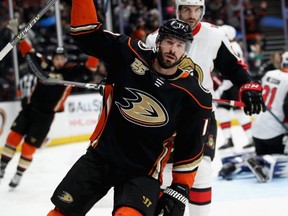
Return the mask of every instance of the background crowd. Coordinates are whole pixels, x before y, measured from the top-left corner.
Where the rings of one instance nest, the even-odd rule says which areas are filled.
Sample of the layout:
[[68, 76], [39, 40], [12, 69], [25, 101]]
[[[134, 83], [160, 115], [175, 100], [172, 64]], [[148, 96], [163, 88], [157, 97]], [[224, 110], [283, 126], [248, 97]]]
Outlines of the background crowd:
[[[243, 38], [241, 22], [244, 22], [246, 43], [241, 45], [246, 45], [246, 58], [249, 69], [252, 74], [256, 79], [260, 79], [267, 70], [274, 67], [279, 68], [281, 50], [271, 54], [271, 59], [265, 59], [263, 53], [265, 49], [266, 40], [263, 35], [260, 23], [263, 18], [267, 15], [267, 11], [269, 7], [269, 1], [256, 1], [259, 3], [254, 3], [250, 0], [206, 0], [206, 11], [203, 21], [207, 21], [216, 25], [220, 25], [227, 24], [233, 26], [237, 31], [237, 40], [242, 44]], [[162, 1], [155, 0], [151, 1], [137, 0], [111, 0], [111, 8], [113, 32], [120, 32], [145, 41], [147, 35], [157, 29], [162, 22], [170, 18], [175, 17], [175, 5], [174, 0]], [[50, 9], [38, 22], [29, 33], [28, 37], [36, 50], [48, 56], [54, 51], [57, 46], [57, 39], [55, 23], [56, 21], [54, 9]], [[15, 72], [13, 66], [13, 56], [11, 51], [0, 63], [0, 101], [16, 100], [19, 96], [16, 95]], [[61, 0], [60, 2], [63, 37], [63, 42], [68, 54], [69, 61], [82, 62], [88, 57], [81, 52], [72, 39], [69, 34], [69, 28], [70, 0]], [[13, 0], [14, 17], [18, 18], [20, 23], [25, 24], [35, 16], [41, 9], [46, 4], [45, 0], [40, 1], [30, 0]], [[11, 40], [11, 32], [7, 27], [10, 17], [8, 0], [0, 1], [0, 50]], [[95, 0], [98, 10], [98, 16], [101, 22], [105, 23], [106, 13], [108, 9], [107, 1], [101, 0]], [[24, 60], [19, 53], [18, 57], [20, 78], [27, 73], [27, 66]], [[97, 68], [105, 73], [105, 68], [101, 62]], [[244, 13], [244, 20], [241, 20], [241, 13]]]

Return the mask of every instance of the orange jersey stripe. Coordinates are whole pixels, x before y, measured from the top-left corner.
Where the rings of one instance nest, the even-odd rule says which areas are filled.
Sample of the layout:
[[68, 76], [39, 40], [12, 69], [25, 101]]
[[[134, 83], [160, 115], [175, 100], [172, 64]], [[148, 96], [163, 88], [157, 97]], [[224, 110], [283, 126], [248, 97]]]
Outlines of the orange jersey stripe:
[[21, 51], [22, 56], [24, 56], [29, 52], [33, 51], [33, 48], [30, 43], [26, 40], [21, 40], [23, 41], [20, 41], [18, 45], [19, 45], [20, 53]]
[[61, 98], [54, 108], [55, 113], [56, 112], [62, 110], [63, 110], [64, 106], [64, 104], [67, 98], [72, 90], [72, 87], [70, 86], [68, 87], [66, 87], [65, 91], [64, 91], [62, 96]]
[[179, 88], [183, 90], [189, 94], [196, 102], [199, 106], [205, 109], [211, 109], [212, 111], [212, 107], [208, 106], [210, 107], [204, 106], [197, 100], [195, 96], [188, 91], [186, 91], [188, 90], [180, 86], [176, 85], [172, 83], [170, 84], [174, 86], [177, 88]]
[[96, 145], [97, 147], [98, 141], [102, 133], [108, 118], [110, 110], [111, 110], [113, 94], [113, 86], [111, 85], [106, 85], [105, 88], [103, 100], [103, 105], [100, 117], [99, 118], [98, 122], [94, 131], [90, 137], [91, 144], [95, 149]]

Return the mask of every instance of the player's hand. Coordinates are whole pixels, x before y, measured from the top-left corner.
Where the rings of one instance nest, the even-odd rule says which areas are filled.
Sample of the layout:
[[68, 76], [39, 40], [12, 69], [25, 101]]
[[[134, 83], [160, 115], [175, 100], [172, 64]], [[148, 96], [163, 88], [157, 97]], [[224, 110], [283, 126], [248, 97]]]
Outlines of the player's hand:
[[155, 215], [156, 216], [160, 215], [161, 216], [182, 216], [184, 215], [185, 207], [188, 201], [189, 193], [189, 187], [186, 185], [176, 184], [172, 184], [171, 186], [166, 188], [163, 193], [163, 194], [158, 201], [156, 208]]
[[9, 21], [7, 27], [7, 28], [11, 30], [14, 35], [17, 35], [18, 34], [18, 30], [19, 24], [18, 19], [12, 19], [10, 20]]
[[239, 97], [244, 104], [245, 104], [244, 111], [247, 115], [258, 114], [262, 111], [264, 112], [266, 111], [266, 107], [262, 96], [262, 87], [260, 83], [256, 82], [250, 82], [242, 85], [239, 91]]

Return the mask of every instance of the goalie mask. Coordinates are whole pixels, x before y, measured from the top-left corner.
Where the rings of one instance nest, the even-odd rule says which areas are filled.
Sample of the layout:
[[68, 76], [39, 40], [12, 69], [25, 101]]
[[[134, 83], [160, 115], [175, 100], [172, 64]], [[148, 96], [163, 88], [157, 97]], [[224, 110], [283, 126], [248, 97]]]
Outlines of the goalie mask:
[[180, 20], [174, 19], [170, 19], [162, 25], [161, 26], [159, 29], [159, 33], [156, 39], [156, 44], [160, 42], [166, 36], [170, 36], [176, 38], [185, 42], [186, 43], [185, 52], [188, 53], [191, 47], [192, 41], [193, 41], [192, 30], [189, 24]]

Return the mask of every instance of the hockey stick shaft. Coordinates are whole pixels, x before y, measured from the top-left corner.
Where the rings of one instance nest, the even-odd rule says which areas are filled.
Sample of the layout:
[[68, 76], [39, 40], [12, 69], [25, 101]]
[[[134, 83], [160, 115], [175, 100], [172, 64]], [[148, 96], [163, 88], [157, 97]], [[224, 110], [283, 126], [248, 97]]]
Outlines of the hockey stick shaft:
[[11, 50], [26, 34], [38, 21], [55, 3], [58, 0], [50, 0], [45, 6], [45, 7], [41, 9], [39, 13], [30, 20], [24, 28], [15, 36], [13, 38], [0, 52], [0, 61], [2, 61], [2, 60]]
[[267, 106], [266, 109], [275, 119], [280, 125], [281, 123], [281, 125], [286, 131], [287, 133], [288, 131], [288, 127], [285, 125], [284, 124], [271, 110], [271, 108], [270, 110]]
[[89, 89], [100, 90], [101, 86], [102, 85], [92, 83], [88, 83], [76, 82], [72, 81], [60, 80], [52, 78], [45, 72], [43, 70], [38, 64], [36, 58], [33, 54], [28, 53], [26, 56], [26, 60], [28, 65], [32, 71], [39, 79], [42, 83], [49, 85], [61, 85], [74, 87], [83, 88]]
[[[28, 53], [26, 56], [26, 60], [29, 66], [35, 75], [39, 78], [42, 83], [53, 85], [64, 85], [68, 86], [84, 88], [93, 89], [99, 90], [101, 86], [100, 84], [87, 83], [75, 82], [71, 81], [59, 80], [51, 78], [48, 74], [44, 72], [40, 66], [38, 65], [34, 55]], [[244, 107], [246, 105], [241, 101], [229, 100], [217, 99], [213, 99], [214, 102], [225, 105], [240, 107]]]
[[241, 101], [231, 100], [217, 99], [213, 98], [213, 101], [219, 104], [226, 105], [234, 107], [243, 107], [246, 105]]
[[[35, 75], [39, 78], [42, 83], [53, 85], [64, 85], [69, 86], [76, 87], [99, 90], [101, 86], [100, 84], [87, 83], [75, 82], [71, 81], [59, 80], [51, 78], [48, 74], [44, 72], [40, 66], [38, 64], [36, 58], [33, 54], [28, 53], [26, 56], [26, 60], [29, 66]], [[220, 104], [238, 107], [243, 107], [246, 105], [241, 101], [230, 100], [218, 99], [214, 99], [213, 97], [213, 101], [218, 103]]]

